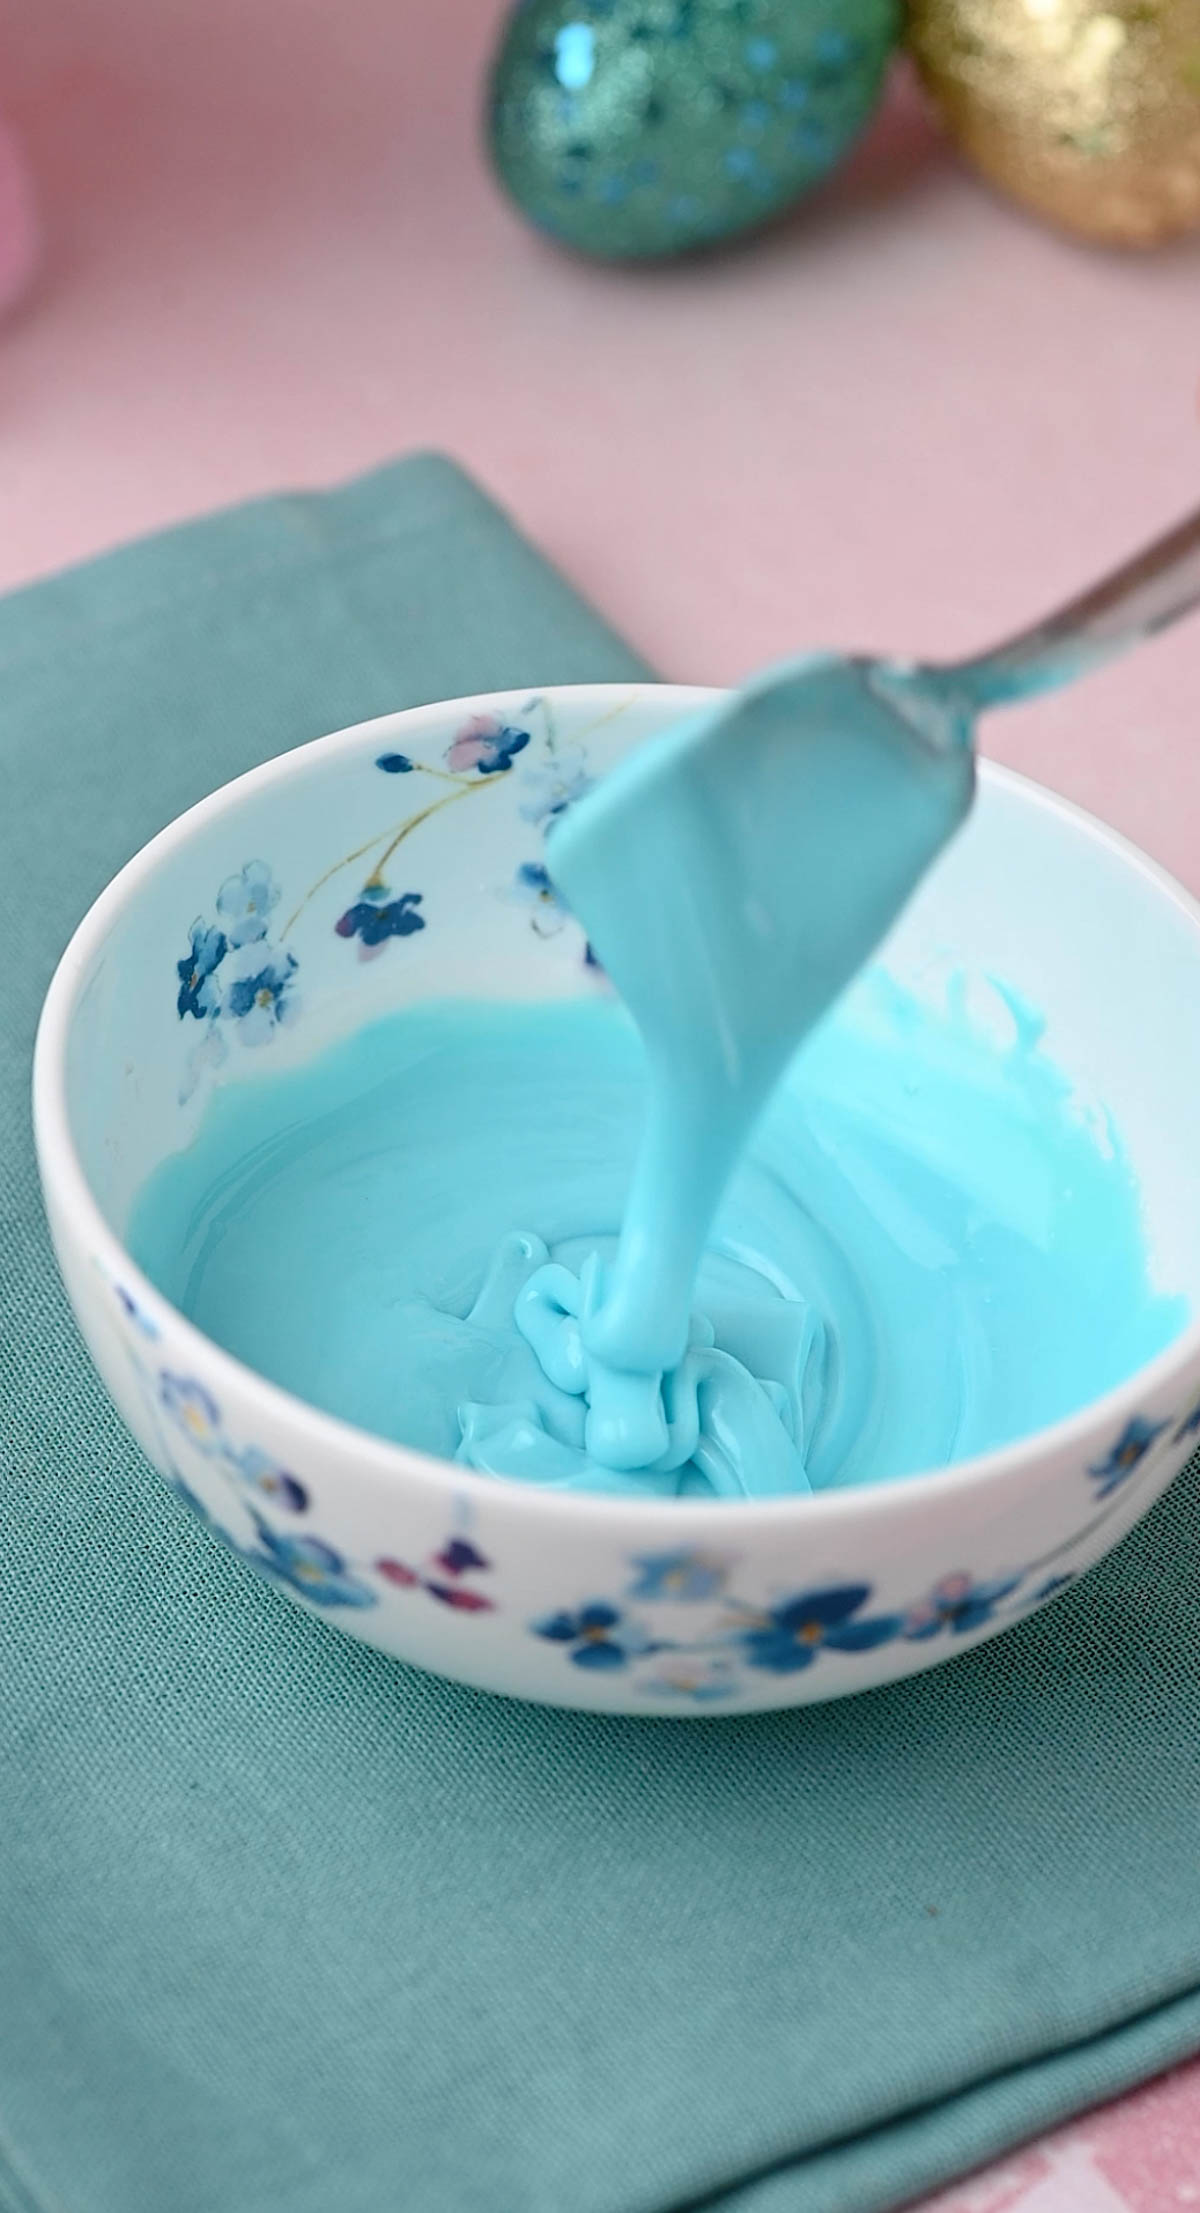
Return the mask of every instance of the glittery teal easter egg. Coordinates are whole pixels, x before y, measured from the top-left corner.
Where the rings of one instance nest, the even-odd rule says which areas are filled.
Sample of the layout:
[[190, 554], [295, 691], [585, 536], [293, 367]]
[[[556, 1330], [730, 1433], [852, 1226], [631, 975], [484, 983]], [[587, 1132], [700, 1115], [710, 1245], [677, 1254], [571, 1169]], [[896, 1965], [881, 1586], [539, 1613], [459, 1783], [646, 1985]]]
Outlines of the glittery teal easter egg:
[[490, 107], [491, 145], [497, 173], [531, 222], [574, 248], [609, 259], [665, 256], [724, 239], [756, 226], [813, 187], [835, 166], [873, 112], [900, 29], [901, 0], [523, 0], [508, 24], [494, 67]]

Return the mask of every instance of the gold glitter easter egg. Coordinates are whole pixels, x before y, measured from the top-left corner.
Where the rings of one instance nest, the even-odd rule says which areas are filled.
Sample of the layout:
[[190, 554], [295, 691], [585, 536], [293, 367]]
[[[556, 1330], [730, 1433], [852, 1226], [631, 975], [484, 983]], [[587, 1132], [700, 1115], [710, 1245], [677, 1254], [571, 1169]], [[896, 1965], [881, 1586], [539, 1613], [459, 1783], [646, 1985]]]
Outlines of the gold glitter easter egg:
[[1143, 247], [1200, 226], [1200, 0], [910, 0], [909, 40], [921, 74], [957, 144], [988, 178], [1012, 197], [1076, 233], [1104, 242]]

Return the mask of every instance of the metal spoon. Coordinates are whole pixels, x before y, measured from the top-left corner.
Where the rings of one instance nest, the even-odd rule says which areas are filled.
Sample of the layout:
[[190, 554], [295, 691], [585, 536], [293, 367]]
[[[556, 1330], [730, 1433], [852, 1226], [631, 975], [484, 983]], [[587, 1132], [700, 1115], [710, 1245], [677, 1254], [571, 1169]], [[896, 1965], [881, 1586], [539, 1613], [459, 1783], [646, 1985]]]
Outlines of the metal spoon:
[[933, 664], [855, 659], [853, 663], [872, 690], [891, 701], [909, 722], [916, 719], [936, 743], [971, 743], [975, 716], [988, 708], [1020, 701], [1065, 684], [1158, 632], [1200, 604], [1200, 513], [1196, 512], [1083, 594], [1039, 622], [984, 653], [959, 663]]

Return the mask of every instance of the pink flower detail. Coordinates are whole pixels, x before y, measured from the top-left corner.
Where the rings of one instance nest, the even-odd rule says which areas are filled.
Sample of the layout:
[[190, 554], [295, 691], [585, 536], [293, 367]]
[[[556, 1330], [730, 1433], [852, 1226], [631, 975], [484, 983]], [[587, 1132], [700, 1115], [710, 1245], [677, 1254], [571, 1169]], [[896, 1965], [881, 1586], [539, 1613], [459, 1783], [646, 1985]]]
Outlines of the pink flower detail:
[[493, 749], [500, 736], [500, 725], [493, 715], [475, 715], [468, 719], [458, 731], [445, 756], [448, 768], [457, 773], [474, 769]]
[[502, 724], [492, 715], [475, 715], [463, 724], [445, 754], [448, 769], [456, 773], [475, 770], [482, 776], [505, 773], [509, 770], [516, 755], [526, 749], [531, 741], [529, 732], [514, 726]]

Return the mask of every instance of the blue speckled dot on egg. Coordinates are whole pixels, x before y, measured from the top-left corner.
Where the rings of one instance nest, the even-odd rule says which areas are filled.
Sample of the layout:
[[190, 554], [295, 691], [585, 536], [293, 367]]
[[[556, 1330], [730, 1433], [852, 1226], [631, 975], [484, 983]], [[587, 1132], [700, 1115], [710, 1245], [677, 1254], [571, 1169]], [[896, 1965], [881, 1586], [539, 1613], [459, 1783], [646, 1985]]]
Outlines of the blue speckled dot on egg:
[[820, 182], [842, 157], [873, 111], [900, 31], [901, 0], [525, 0], [508, 23], [494, 66], [489, 111], [490, 144], [499, 178], [530, 221], [565, 243], [597, 256], [620, 259], [665, 256], [719, 241], [759, 224]]

